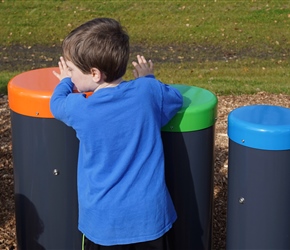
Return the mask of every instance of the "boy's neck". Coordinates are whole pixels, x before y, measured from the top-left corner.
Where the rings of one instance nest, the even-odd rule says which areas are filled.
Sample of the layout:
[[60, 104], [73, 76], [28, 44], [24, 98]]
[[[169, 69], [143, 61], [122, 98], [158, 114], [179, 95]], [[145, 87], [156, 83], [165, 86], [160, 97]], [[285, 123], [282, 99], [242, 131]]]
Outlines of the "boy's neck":
[[96, 89], [93, 91], [95, 92], [99, 90], [99, 89], [106, 88], [115, 87], [120, 84], [123, 80], [122, 77], [114, 81], [109, 83], [105, 82], [98, 83]]

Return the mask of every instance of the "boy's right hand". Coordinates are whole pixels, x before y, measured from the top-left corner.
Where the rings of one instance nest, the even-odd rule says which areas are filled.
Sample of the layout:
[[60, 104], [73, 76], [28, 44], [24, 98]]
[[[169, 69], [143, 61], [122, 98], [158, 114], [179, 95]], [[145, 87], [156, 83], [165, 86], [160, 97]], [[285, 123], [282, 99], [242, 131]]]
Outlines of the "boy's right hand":
[[133, 72], [134, 77], [136, 78], [148, 75], [152, 75], [154, 74], [153, 63], [150, 59], [148, 63], [147, 62], [144, 56], [137, 55], [137, 57], [138, 63], [134, 61], [132, 63], [134, 67]]
[[58, 63], [59, 68], [60, 72], [60, 73], [55, 72], [57, 71], [53, 71], [53, 73], [60, 81], [65, 78], [68, 77], [70, 77], [70, 74], [66, 63], [63, 57], [60, 57], [60, 61]]

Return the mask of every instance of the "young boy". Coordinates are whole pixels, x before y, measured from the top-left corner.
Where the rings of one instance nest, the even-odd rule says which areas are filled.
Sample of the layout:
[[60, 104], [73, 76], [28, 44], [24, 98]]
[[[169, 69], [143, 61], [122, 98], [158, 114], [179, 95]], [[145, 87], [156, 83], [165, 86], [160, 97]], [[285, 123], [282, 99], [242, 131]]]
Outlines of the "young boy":
[[[161, 135], [161, 129], [176, 113], [182, 107], [182, 97], [177, 90], [155, 79], [153, 73], [153, 63], [141, 56], [137, 56], [137, 62], [133, 62], [135, 80], [125, 81], [122, 78], [125, 74], [129, 56], [129, 37], [117, 21], [107, 18], [96, 18], [82, 25], [71, 32], [65, 39], [63, 43], [63, 55], [60, 59], [59, 65], [60, 73], [53, 72], [61, 81], [52, 95], [50, 105], [51, 111], [56, 118], [75, 129], [79, 141], [78, 176], [79, 229], [85, 236], [85, 249], [167, 249], [166, 234], [176, 219], [176, 213], [165, 183], [164, 170], [164, 159]], [[88, 97], [82, 92], [94, 92]], [[74, 86], [80, 93], [74, 94]]]

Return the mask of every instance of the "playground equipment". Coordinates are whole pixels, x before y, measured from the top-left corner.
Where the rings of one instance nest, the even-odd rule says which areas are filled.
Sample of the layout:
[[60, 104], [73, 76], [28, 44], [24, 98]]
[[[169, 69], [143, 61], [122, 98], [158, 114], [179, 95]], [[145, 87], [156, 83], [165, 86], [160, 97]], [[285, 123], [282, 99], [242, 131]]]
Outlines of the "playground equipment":
[[228, 117], [229, 157], [228, 190], [227, 229], [227, 249], [290, 249], [290, 215], [289, 211], [290, 207], [290, 201], [289, 197], [290, 183], [289, 179], [290, 175], [290, 109], [278, 106], [262, 105], [253, 105], [238, 108], [232, 111]]
[[[15, 201], [17, 236], [18, 249], [41, 249], [52, 250], [57, 249], [70, 250], [81, 249], [82, 236], [77, 228], [78, 208], [76, 181], [78, 142], [74, 131], [53, 117], [49, 109], [50, 97], [59, 80], [51, 73], [58, 68], [43, 68], [22, 73], [11, 79], [8, 85], [8, 94], [11, 117], [15, 187]], [[211, 249], [213, 186], [214, 142], [214, 129], [217, 107], [217, 98], [210, 92], [204, 89], [182, 85], [171, 85], [181, 91], [185, 103], [182, 108], [174, 118], [162, 129], [162, 137], [164, 146], [165, 158], [166, 181], [178, 214], [178, 218], [170, 233], [170, 243], [173, 249]]]
[[214, 134], [217, 111], [217, 97], [210, 92], [201, 88], [182, 85], [173, 85], [182, 93], [184, 102], [183, 108], [177, 114], [162, 130], [162, 136], [164, 148], [165, 158], [166, 181], [177, 212], [178, 218], [169, 234], [172, 248], [176, 250], [185, 249], [202, 249], [206, 250], [211, 249], [212, 226], [213, 190], [214, 146]]
[[54, 88], [59, 80], [51, 72], [57, 68], [45, 68], [22, 73], [11, 79], [8, 85], [8, 96], [11, 116], [14, 176], [17, 243], [19, 250], [42, 249], [62, 249], [72, 250], [81, 249], [81, 235], [77, 228], [78, 211], [76, 181], [76, 175], [78, 148], [78, 142], [73, 129], [54, 119], [49, 109], [49, 101]]

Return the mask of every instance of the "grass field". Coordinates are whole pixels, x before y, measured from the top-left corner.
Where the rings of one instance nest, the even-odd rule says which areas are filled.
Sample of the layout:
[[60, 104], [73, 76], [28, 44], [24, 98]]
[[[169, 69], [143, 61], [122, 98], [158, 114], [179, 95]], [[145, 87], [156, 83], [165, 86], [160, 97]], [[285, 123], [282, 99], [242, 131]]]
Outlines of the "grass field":
[[[30, 47], [35, 45], [48, 46], [60, 46], [62, 40], [71, 29], [90, 19], [103, 16], [116, 18], [126, 27], [130, 35], [132, 48], [138, 46], [145, 56], [153, 58], [156, 63], [156, 76], [166, 83], [180, 83], [207, 88], [217, 94], [249, 94], [261, 91], [290, 94], [290, 90], [288, 82], [289, 77], [290, 29], [290, 1], [262, 1], [257, 0], [223, 1], [216, 0], [210, 1], [104, 1], [69, 1], [61, 0], [43, 1], [1, 0], [0, 5], [0, 19], [1, 23], [0, 36], [0, 77], [0, 92], [4, 93], [9, 79], [22, 71], [13, 67], [3, 70], [1, 66], [5, 61], [3, 54], [4, 49], [13, 45], [19, 45]], [[129, 71], [125, 78], [132, 77]], [[137, 55], [132, 54], [132, 58]]]

